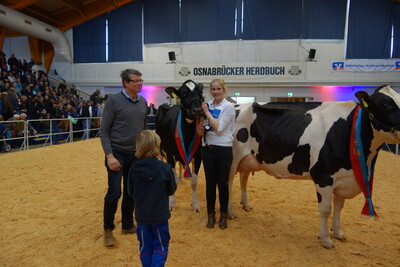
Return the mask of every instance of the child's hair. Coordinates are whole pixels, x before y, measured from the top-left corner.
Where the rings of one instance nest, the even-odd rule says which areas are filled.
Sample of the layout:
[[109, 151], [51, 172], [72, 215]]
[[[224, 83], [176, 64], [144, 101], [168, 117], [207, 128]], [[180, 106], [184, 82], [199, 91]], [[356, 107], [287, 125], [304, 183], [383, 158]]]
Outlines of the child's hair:
[[138, 159], [147, 158], [151, 158], [158, 157], [160, 153], [160, 146], [161, 140], [159, 136], [153, 131], [147, 130], [143, 130], [145, 131], [140, 132], [136, 139], [136, 151], [135, 155]]

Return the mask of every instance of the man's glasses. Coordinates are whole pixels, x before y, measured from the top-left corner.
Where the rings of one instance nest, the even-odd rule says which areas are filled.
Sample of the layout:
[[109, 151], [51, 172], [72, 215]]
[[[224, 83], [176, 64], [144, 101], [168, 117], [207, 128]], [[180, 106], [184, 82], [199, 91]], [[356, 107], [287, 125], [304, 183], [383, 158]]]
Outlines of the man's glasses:
[[145, 81], [141, 79], [137, 79], [139, 80], [129, 80], [129, 82], [138, 83], [142, 83]]

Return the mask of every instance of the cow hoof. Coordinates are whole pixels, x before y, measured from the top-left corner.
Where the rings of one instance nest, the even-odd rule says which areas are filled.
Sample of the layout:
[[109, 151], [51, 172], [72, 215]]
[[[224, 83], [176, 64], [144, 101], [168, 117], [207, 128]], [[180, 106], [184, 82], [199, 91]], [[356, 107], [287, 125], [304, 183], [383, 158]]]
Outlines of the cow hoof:
[[334, 247], [333, 243], [332, 245], [325, 245], [321, 244], [321, 246], [327, 249], [333, 249]]
[[248, 206], [243, 206], [243, 209], [247, 212], [249, 212], [253, 210], [252, 207]]
[[330, 238], [326, 239], [324, 239], [324, 240], [319, 237], [318, 237], [320, 240], [320, 245], [325, 248], [328, 249], [333, 249], [334, 247], [334, 245], [331, 239]]
[[238, 217], [234, 214], [229, 214], [228, 212], [228, 219], [232, 220], [236, 218]]
[[342, 230], [335, 230], [337, 231], [333, 231], [333, 237], [336, 239], [342, 241], [340, 242], [345, 242], [346, 240], [345, 236]]
[[201, 211], [200, 207], [192, 207], [192, 210], [196, 212], [201, 212]]
[[346, 242], [347, 241], [345, 237], [344, 236], [340, 237], [338, 237], [334, 236], [334, 238], [342, 242]]

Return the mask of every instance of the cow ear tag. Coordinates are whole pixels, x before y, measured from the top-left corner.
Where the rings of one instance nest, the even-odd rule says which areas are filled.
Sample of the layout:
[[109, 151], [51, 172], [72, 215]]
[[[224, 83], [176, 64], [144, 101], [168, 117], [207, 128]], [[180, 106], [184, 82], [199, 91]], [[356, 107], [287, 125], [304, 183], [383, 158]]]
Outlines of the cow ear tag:
[[363, 91], [358, 91], [355, 95], [360, 102], [361, 106], [364, 107], [368, 107], [368, 105], [366, 101], [367, 99], [367, 102], [369, 97], [368, 93], [367, 93]]
[[176, 89], [173, 87], [167, 87], [165, 90], [165, 92], [173, 98], [176, 98], [177, 94], [176, 93]]
[[368, 108], [368, 104], [367, 103], [364, 99], [364, 98], [361, 99], [362, 107]]

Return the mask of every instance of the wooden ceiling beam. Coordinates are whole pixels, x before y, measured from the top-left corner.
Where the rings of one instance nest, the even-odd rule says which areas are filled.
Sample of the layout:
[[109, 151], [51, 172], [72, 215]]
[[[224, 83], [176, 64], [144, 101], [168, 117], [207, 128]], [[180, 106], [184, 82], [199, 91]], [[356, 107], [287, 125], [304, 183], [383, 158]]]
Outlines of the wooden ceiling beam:
[[109, 2], [110, 2], [115, 6], [117, 6], [117, 1], [115, 0], [109, 0]]
[[30, 6], [25, 9], [41, 17], [47, 21], [49, 21], [54, 22], [50, 24], [56, 23], [54, 24], [58, 25], [63, 24], [60, 21], [52, 16], [47, 12], [39, 8], [34, 6]]
[[[10, 8], [17, 9], [29, 16], [33, 17], [41, 21], [57, 27], [60, 31], [64, 32], [84, 22], [97, 17], [113, 10], [131, 2], [136, 0], [93, 0], [89, 1], [81, 0], [52, 0], [54, 1], [58, 1], [64, 5], [64, 7], [52, 12], [44, 10], [36, 5], [42, 0], [7, 0], [5, 4]], [[9, 37], [14, 36], [20, 36], [20, 34], [7, 29], [5, 36]]]
[[[64, 23], [64, 25], [58, 27], [62, 32], [66, 31], [86, 21], [97, 17], [115, 9], [133, 1], [131, 0], [121, 0], [117, 1], [115, 0], [112, 2], [116, 2], [116, 6], [114, 6], [110, 1], [104, 2], [106, 1], [97, 1], [99, 2], [103, 2], [102, 5], [97, 4], [95, 0], [95, 2], [91, 2], [91, 4], [86, 5], [85, 8], [87, 10], [85, 18], [75, 18], [72, 22], [68, 22]], [[60, 14], [60, 19], [62, 16], [62, 14]], [[71, 15], [67, 15], [68, 18]], [[66, 21], [65, 19], [64, 22]]]
[[81, 2], [82, 1], [74, 0], [61, 0], [61, 2], [62, 2], [71, 8], [75, 10], [81, 14], [82, 18], [86, 20], [85, 8], [84, 7]]
[[23, 0], [21, 1], [17, 1], [17, 3], [14, 3], [10, 5], [8, 5], [8, 7], [15, 10], [19, 10], [27, 7], [33, 5], [39, 1], [37, 0]]

